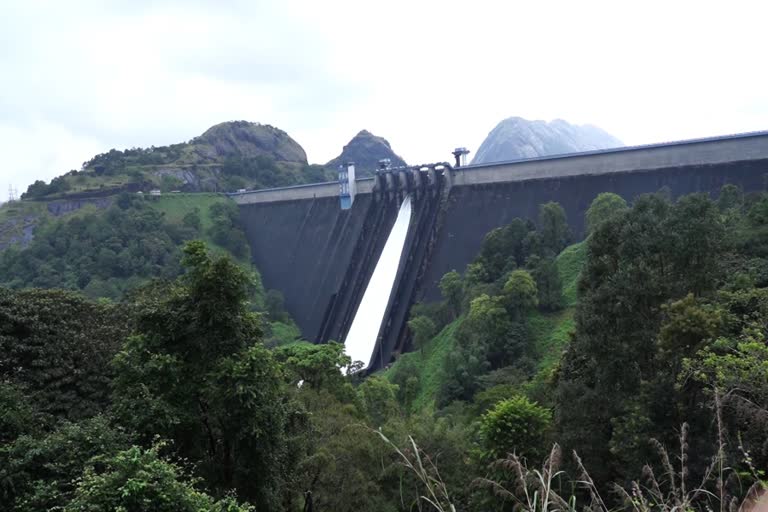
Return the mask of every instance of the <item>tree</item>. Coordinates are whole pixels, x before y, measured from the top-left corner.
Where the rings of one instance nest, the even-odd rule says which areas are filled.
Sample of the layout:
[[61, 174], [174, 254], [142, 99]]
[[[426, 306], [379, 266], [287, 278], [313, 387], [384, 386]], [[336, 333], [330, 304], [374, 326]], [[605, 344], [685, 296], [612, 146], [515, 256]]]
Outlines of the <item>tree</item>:
[[536, 459], [547, 451], [545, 440], [551, 423], [552, 415], [548, 409], [544, 408], [522, 396], [517, 396], [497, 403], [494, 407], [483, 415], [481, 422], [480, 431], [486, 451], [487, 456], [497, 460], [504, 457], [511, 453]]
[[106, 512], [113, 511], [152, 512], [245, 512], [254, 510], [250, 506], [240, 505], [230, 497], [218, 501], [193, 487], [194, 480], [186, 476], [180, 467], [163, 460], [159, 455], [158, 446], [147, 451], [135, 446], [111, 456], [97, 457], [86, 470], [70, 503], [64, 508], [64, 512]]
[[531, 268], [531, 275], [535, 281], [538, 294], [538, 306], [542, 309], [548, 311], [555, 311], [561, 309], [563, 304], [563, 296], [562, 283], [558, 267], [554, 258], [540, 258], [532, 256], [529, 260], [529, 268]]
[[275, 353], [276, 359], [282, 363], [290, 385], [297, 385], [300, 381], [306, 386], [317, 390], [324, 389], [336, 395], [347, 383], [342, 371], [350, 366], [351, 360], [344, 352], [344, 345], [332, 341], [324, 344], [298, 343], [276, 348]]
[[194, 230], [196, 232], [200, 232], [202, 225], [201, 217], [199, 208], [195, 207], [194, 209], [189, 212], [185, 214], [182, 220], [183, 225]]
[[478, 378], [489, 370], [503, 366], [521, 356], [525, 350], [526, 333], [524, 327], [513, 321], [504, 306], [503, 297], [493, 297], [483, 294], [471, 301], [469, 311], [465, 320], [460, 324], [455, 333], [456, 349], [447, 355], [444, 372], [444, 380], [440, 393], [440, 403], [444, 405], [454, 400], [470, 400], [479, 387]]
[[556, 257], [568, 244], [570, 235], [565, 212], [561, 206], [555, 202], [549, 202], [539, 206], [539, 229], [544, 256]]
[[58, 290], [32, 290], [13, 291], [0, 288], [0, 375], [0, 379], [14, 384], [24, 391], [34, 406], [42, 412], [74, 420], [91, 416], [105, 409], [109, 402], [109, 384], [112, 374], [109, 362], [119, 348], [120, 340], [128, 333], [127, 318], [124, 309], [112, 304], [92, 302], [77, 294]]
[[454, 270], [447, 273], [441, 278], [439, 285], [443, 298], [446, 300], [454, 317], [458, 316], [461, 311], [461, 307], [463, 299], [463, 289], [464, 287], [461, 276], [459, 273]]
[[391, 418], [398, 414], [397, 397], [399, 386], [390, 383], [387, 379], [376, 376], [371, 376], [366, 379], [357, 389], [358, 396], [368, 417], [373, 425], [379, 427], [385, 423]]
[[436, 333], [436, 327], [433, 321], [428, 317], [421, 315], [422, 316], [417, 316], [408, 321], [408, 326], [413, 334], [414, 345], [423, 353], [424, 346], [433, 338]]
[[744, 200], [743, 191], [740, 187], [732, 184], [726, 184], [721, 188], [717, 203], [718, 209], [722, 212], [726, 212], [733, 209], [741, 209]]
[[48, 186], [44, 181], [40, 180], [36, 180], [33, 184], [29, 185], [27, 191], [21, 195], [21, 199], [33, 199], [41, 197], [47, 195], [49, 190]]
[[530, 240], [529, 235], [534, 227], [521, 219], [515, 218], [507, 225], [490, 231], [485, 237], [478, 257], [475, 263], [479, 264], [481, 268], [472, 272], [485, 282], [492, 282], [497, 280], [506, 272], [523, 266], [530, 252]]
[[228, 250], [236, 257], [242, 259], [246, 259], [250, 251], [247, 240], [239, 224], [239, 213], [237, 205], [233, 202], [217, 202], [210, 207], [210, 215], [212, 223], [211, 227], [208, 229], [208, 233], [215, 243]]
[[40, 510], [60, 510], [73, 497], [77, 480], [82, 474], [87, 463], [93, 458], [99, 456], [110, 456], [128, 447], [130, 437], [123, 429], [111, 427], [108, 417], [97, 416], [78, 422], [63, 421], [54, 430], [47, 432], [36, 431], [37, 425], [26, 425], [27, 433], [0, 447], [0, 499], [14, 512], [32, 512]]
[[627, 208], [627, 203], [622, 197], [616, 194], [608, 192], [604, 192], [599, 194], [592, 202], [585, 215], [586, 219], [586, 229], [588, 234], [593, 232], [602, 222], [622, 214]]
[[211, 257], [202, 242], [196, 241], [185, 245], [183, 263], [188, 272], [174, 282], [145, 290], [136, 301], [136, 335], [129, 338], [115, 360], [115, 410], [124, 424], [131, 426], [147, 440], [158, 434], [172, 440], [178, 455], [194, 461], [210, 487], [219, 491], [234, 489], [263, 509], [277, 509], [286, 472], [286, 424], [288, 411], [282, 386], [282, 372], [271, 353], [263, 347], [258, 316], [248, 310], [247, 294], [251, 276], [226, 256]]
[[536, 284], [530, 273], [524, 270], [515, 270], [510, 275], [503, 288], [504, 300], [507, 308], [514, 317], [520, 319], [529, 310], [538, 305], [538, 292]]
[[[683, 421], [698, 422], [701, 414], [687, 404], [696, 403], [696, 390], [679, 391], [674, 373], [689, 343], [694, 348], [698, 342], [686, 326], [690, 318], [701, 318], [701, 311], [684, 301], [665, 309], [664, 304], [692, 295], [691, 300], [711, 294], [721, 279], [727, 250], [722, 221], [713, 202], [704, 195], [685, 196], [675, 204], [662, 194], [640, 196], [626, 213], [600, 222], [586, 242], [588, 258], [579, 283], [580, 298], [575, 317], [576, 332], [562, 361], [557, 390], [556, 421], [561, 442], [570, 449], [576, 449], [587, 465], [594, 465], [593, 479], [605, 483], [637, 470], [653, 455], [653, 445], [638, 440], [657, 439], [667, 445], [673, 445], [672, 433]], [[659, 341], [666, 311], [670, 316], [669, 329]]]
[[264, 300], [266, 313], [271, 321], [278, 322], [287, 322], [291, 320], [285, 309], [285, 300], [283, 294], [277, 290], [271, 289], [266, 292]]

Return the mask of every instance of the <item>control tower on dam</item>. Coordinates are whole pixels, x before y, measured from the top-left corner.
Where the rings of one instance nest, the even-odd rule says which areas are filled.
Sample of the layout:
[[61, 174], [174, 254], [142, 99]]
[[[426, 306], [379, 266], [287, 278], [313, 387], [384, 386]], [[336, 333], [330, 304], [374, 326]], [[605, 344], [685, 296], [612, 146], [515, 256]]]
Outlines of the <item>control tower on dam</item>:
[[355, 179], [355, 196], [348, 209], [341, 208], [339, 182], [334, 182], [232, 194], [239, 207], [254, 259], [266, 287], [282, 291], [287, 309], [297, 322], [305, 338], [314, 342], [343, 341], [396, 217], [399, 206], [406, 194], [412, 194], [413, 212], [395, 282], [371, 366], [383, 366], [409, 341], [406, 324], [409, 307], [416, 301], [440, 299], [437, 283], [448, 270], [462, 271], [476, 255], [486, 233], [517, 218], [537, 219], [539, 205], [554, 200], [564, 207], [575, 236], [583, 236], [584, 213], [593, 199], [601, 192], [615, 192], [630, 201], [638, 195], [665, 189], [674, 197], [693, 192], [716, 194], [724, 184], [733, 183], [748, 193], [765, 189], [768, 177], [768, 131], [745, 134], [573, 154], [473, 166], [428, 165], [379, 171], [374, 178]]

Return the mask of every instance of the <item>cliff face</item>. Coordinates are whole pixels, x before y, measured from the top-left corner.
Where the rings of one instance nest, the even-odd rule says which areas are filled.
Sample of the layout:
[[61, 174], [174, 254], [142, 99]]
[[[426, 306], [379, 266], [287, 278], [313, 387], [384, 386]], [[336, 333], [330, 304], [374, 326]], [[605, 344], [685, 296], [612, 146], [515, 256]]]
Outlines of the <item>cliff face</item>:
[[489, 134], [483, 142], [472, 160], [472, 164], [478, 164], [521, 159], [610, 148], [624, 146], [621, 141], [596, 126], [588, 125], [573, 125], [563, 120], [546, 121], [529, 121], [519, 117], [511, 117], [500, 122]]
[[362, 130], [344, 147], [340, 155], [326, 164], [326, 168], [335, 170], [340, 165], [347, 162], [354, 162], [357, 176], [371, 176], [377, 168], [379, 160], [389, 158], [393, 167], [405, 166], [406, 162], [393, 151], [389, 143], [386, 139], [374, 135], [366, 130]]

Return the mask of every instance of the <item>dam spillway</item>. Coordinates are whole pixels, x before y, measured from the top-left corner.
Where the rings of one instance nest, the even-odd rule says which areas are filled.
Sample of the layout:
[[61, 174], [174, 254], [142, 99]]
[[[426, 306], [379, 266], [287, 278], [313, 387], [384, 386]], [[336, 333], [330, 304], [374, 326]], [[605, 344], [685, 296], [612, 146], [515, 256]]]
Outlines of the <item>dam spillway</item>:
[[517, 218], [537, 219], [539, 205], [554, 200], [563, 206], [576, 239], [582, 238], [585, 211], [600, 192], [615, 192], [629, 201], [638, 195], [665, 189], [674, 197], [694, 192], [716, 194], [726, 182], [740, 186], [746, 193], [765, 190], [768, 179], [768, 131], [748, 134], [550, 157], [456, 168], [440, 165], [395, 169], [357, 181], [357, 196], [350, 210], [340, 210], [338, 182], [234, 194], [256, 266], [260, 270], [265, 287], [283, 291], [286, 307], [308, 341], [344, 340], [398, 213], [398, 208], [405, 195], [411, 194], [412, 218], [392, 291], [371, 362], [372, 369], [384, 366], [408, 343], [407, 313], [414, 302], [439, 300], [439, 279], [450, 270], [463, 271], [476, 255], [486, 233]]
[[406, 196], [402, 203], [395, 223], [388, 237], [354, 317], [344, 342], [346, 352], [353, 361], [360, 361], [364, 363], [364, 368], [369, 366], [374, 352], [381, 327], [392, 293], [410, 224], [412, 211], [410, 196]]

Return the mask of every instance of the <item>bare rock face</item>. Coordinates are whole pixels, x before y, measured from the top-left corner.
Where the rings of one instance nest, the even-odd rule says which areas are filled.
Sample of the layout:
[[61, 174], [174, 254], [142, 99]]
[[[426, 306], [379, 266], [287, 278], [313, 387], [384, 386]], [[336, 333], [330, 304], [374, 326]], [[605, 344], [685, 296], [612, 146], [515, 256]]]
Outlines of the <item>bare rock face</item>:
[[326, 164], [325, 168], [335, 169], [340, 165], [349, 162], [354, 162], [357, 175], [360, 176], [372, 175], [377, 168], [379, 160], [387, 158], [390, 159], [391, 166], [396, 167], [405, 166], [406, 162], [393, 151], [389, 143], [386, 139], [374, 135], [366, 130], [362, 130], [344, 147], [340, 155]]
[[588, 125], [573, 125], [561, 119], [548, 122], [538, 120], [531, 121], [518, 117], [510, 117], [500, 122], [489, 134], [483, 142], [472, 160], [472, 164], [478, 164], [538, 157], [595, 150], [622, 147], [624, 143], [596, 126]]
[[272, 126], [244, 121], [234, 121], [217, 124], [192, 141], [195, 154], [202, 159], [207, 160], [220, 161], [227, 158], [251, 158], [259, 156], [268, 156], [279, 162], [290, 162], [302, 164], [307, 164], [307, 156], [302, 147], [285, 132]]

